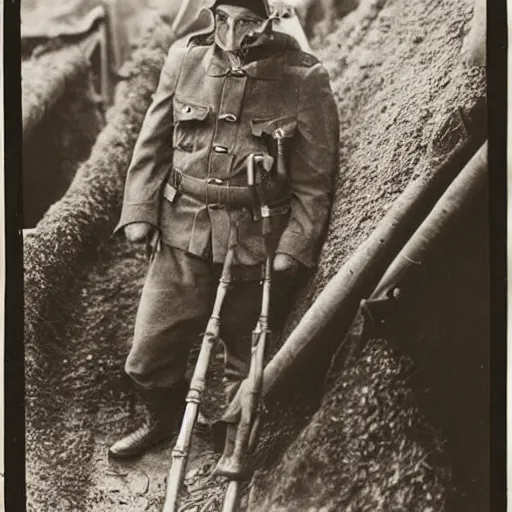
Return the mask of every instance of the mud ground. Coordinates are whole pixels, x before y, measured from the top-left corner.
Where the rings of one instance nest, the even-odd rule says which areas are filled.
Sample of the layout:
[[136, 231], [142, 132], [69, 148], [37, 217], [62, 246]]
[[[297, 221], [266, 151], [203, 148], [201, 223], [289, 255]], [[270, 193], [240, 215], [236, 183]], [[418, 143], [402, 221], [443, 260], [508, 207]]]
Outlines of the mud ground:
[[[121, 432], [125, 432], [140, 421], [143, 413], [122, 370], [129, 346], [138, 296], [144, 279], [147, 261], [143, 250], [132, 247], [120, 240], [100, 250], [93, 268], [88, 268], [77, 278], [79, 293], [76, 301], [70, 302], [62, 313], [67, 322], [57, 328], [54, 335], [66, 340], [65, 348], [53, 357], [55, 365], [46, 388], [53, 391], [44, 404], [28, 404], [31, 408], [39, 410], [26, 438], [31, 452], [27, 466], [27, 484], [32, 510], [41, 510], [41, 506], [51, 510], [160, 510], [165, 490], [164, 480], [169, 468], [171, 444], [159, 447], [142, 459], [126, 464], [111, 463], [107, 457], [107, 448]], [[219, 348], [215, 354], [211, 380], [214, 390], [206, 394], [206, 407], [202, 408], [206, 415], [213, 416], [223, 399], [220, 390], [220, 371], [222, 367], [222, 353]], [[199, 436], [194, 442], [194, 451], [191, 455], [189, 471], [193, 471], [199, 459], [202, 468], [209, 459], [212, 464], [215, 459], [212, 445]], [[191, 369], [194, 355], [195, 349], [191, 356]]]
[[[330, 277], [368, 235], [412, 177], [429, 172], [432, 161], [430, 146], [442, 121], [457, 107], [470, 106], [484, 94], [483, 71], [462, 65], [458, 57], [473, 7], [469, 1], [380, 0], [361, 2], [358, 9], [337, 23], [334, 32], [316, 42], [316, 50], [331, 74], [341, 122], [340, 170], [331, 225], [318, 269], [301, 296], [287, 326], [291, 330]], [[382, 342], [373, 342], [356, 365], [339, 376], [311, 424], [324, 392], [322, 369], [308, 369], [301, 387], [285, 390], [274, 401], [258, 454], [259, 468], [244, 501], [253, 510], [447, 510], [452, 485], [445, 447], [445, 433], [437, 430], [411, 390], [412, 362]], [[37, 412], [27, 432], [27, 481], [30, 510], [160, 511], [172, 443], [131, 464], [109, 464], [105, 449], [118, 433], [137, 422], [141, 413], [122, 368], [130, 341], [133, 319], [146, 268], [145, 255], [121, 241], [112, 239], [76, 278], [77, 295], [62, 308], [61, 324], [54, 326], [54, 336], [65, 341], [52, 357], [53, 364], [46, 381], [47, 399], [28, 405]], [[217, 510], [224, 483], [210, 480], [208, 469], [216, 457], [207, 438], [196, 443], [182, 510], [207, 512]], [[217, 411], [221, 400], [219, 393], [207, 397], [205, 413]], [[218, 383], [220, 361], [216, 356], [211, 384]], [[339, 463], [328, 474], [325, 463], [331, 459]], [[338, 413], [342, 404], [346, 414]]]

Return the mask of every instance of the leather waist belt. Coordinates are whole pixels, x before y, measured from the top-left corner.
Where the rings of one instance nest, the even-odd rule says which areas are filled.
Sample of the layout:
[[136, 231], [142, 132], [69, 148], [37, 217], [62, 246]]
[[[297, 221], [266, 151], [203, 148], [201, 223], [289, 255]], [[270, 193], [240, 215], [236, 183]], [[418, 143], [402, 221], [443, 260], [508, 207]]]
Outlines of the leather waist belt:
[[[184, 174], [180, 171], [175, 169], [170, 173], [169, 184], [179, 193], [184, 193], [205, 204], [210, 205], [223, 206], [237, 208], [247, 208], [252, 211], [253, 206], [251, 190], [248, 186], [231, 186], [223, 184], [225, 182], [216, 178], [204, 179], [195, 178]], [[273, 211], [270, 215], [282, 214], [284, 205], [288, 212], [289, 194], [280, 194], [280, 198], [268, 197], [269, 208]]]
[[238, 186], [229, 186], [222, 184], [222, 180], [212, 179], [199, 179], [184, 174], [179, 171], [174, 170], [171, 175], [172, 179], [171, 184], [176, 188], [178, 192], [182, 192], [192, 197], [197, 200], [209, 205], [216, 204], [231, 206], [237, 208], [251, 208], [251, 195], [248, 187]]

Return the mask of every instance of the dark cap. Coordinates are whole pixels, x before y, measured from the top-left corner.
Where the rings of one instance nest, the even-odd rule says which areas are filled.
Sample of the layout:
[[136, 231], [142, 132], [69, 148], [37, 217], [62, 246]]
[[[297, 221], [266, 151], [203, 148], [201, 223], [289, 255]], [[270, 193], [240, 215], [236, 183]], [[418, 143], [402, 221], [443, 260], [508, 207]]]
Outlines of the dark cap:
[[230, 5], [246, 8], [262, 18], [265, 19], [270, 15], [270, 11], [266, 0], [216, 0], [212, 8], [213, 10], [221, 4]]

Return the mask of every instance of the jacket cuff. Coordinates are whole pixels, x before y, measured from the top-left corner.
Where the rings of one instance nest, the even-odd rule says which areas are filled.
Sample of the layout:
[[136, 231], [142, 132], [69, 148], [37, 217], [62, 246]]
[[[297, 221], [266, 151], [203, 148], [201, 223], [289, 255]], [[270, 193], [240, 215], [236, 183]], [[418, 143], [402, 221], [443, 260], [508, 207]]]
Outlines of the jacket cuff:
[[154, 203], [142, 203], [128, 204], [124, 203], [120, 219], [114, 230], [113, 234], [117, 233], [128, 224], [143, 222], [149, 223], [155, 227], [158, 227], [158, 209]]
[[312, 250], [313, 245], [310, 240], [299, 234], [285, 231], [282, 235], [275, 253], [279, 253], [286, 254], [298, 261], [307, 268], [313, 268], [316, 264], [316, 258]]

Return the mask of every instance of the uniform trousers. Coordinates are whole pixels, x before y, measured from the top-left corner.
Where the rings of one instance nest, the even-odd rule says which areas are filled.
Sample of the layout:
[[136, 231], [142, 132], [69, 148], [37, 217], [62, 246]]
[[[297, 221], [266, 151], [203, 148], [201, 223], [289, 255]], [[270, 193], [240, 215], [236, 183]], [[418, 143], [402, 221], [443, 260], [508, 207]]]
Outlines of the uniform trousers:
[[[171, 387], [184, 380], [190, 348], [204, 331], [211, 313], [222, 265], [218, 265], [165, 244], [161, 244], [160, 250], [155, 253], [149, 267], [136, 318], [133, 343], [125, 364], [125, 371], [138, 384], [146, 389]], [[233, 270], [233, 281], [228, 291], [222, 308], [220, 326], [220, 336], [224, 345], [225, 363], [224, 381], [228, 400], [232, 397], [241, 382], [247, 375], [250, 363], [251, 333], [255, 326], [260, 313], [262, 289], [261, 282], [262, 266], [244, 267], [234, 265]], [[269, 324], [272, 331], [281, 329], [291, 302], [291, 297], [297, 281], [281, 273], [273, 273], [271, 292]]]

